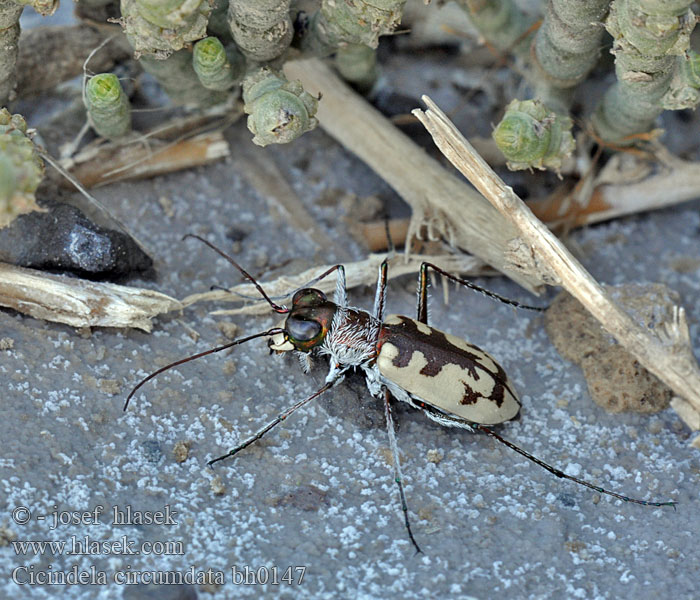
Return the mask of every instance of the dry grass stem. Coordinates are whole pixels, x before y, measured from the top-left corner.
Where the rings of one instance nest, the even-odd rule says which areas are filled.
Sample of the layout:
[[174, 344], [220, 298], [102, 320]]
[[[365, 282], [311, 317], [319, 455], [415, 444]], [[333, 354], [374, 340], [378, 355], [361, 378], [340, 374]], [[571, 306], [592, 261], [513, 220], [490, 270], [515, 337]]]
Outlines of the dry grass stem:
[[560, 285], [579, 300], [586, 308], [617, 341], [639, 360], [642, 365], [664, 382], [679, 396], [687, 400], [696, 410], [700, 410], [700, 370], [692, 352], [684, 309], [674, 306], [673, 320], [658, 332], [642, 327], [617, 305], [558, 239], [535, 217], [531, 211], [473, 150], [468, 142], [429, 97], [423, 96], [428, 111], [414, 110], [416, 115], [426, 127], [443, 153], [512, 224], [520, 233], [520, 243], [513, 245], [515, 259], [528, 273], [543, 282]]
[[[411, 273], [417, 273], [422, 262], [427, 260], [450, 272], [474, 275], [479, 275], [484, 266], [482, 261], [474, 257], [455, 255], [431, 256], [412, 255], [409, 259], [395, 255], [389, 259], [388, 277], [392, 278]], [[231, 287], [228, 292], [220, 290], [190, 295], [182, 300], [182, 306], [189, 306], [197, 302], [207, 301], [238, 302], [244, 301], [240, 296], [253, 297], [254, 301], [244, 306], [232, 309], [215, 311], [210, 314], [219, 315], [252, 314], [270, 314], [270, 306], [265, 302], [257, 299], [259, 294], [252, 284], [245, 283]], [[260, 283], [269, 296], [287, 296], [297, 289], [308, 284], [333, 265], [324, 265], [309, 269], [297, 275], [280, 277], [272, 281]], [[375, 286], [379, 266], [387, 254], [371, 254], [366, 260], [345, 264], [347, 288], [351, 288], [363, 285]], [[336, 276], [332, 275], [312, 286], [330, 295], [336, 288]]]
[[[455, 247], [466, 249], [530, 290], [536, 290], [536, 277], [513, 268], [503, 257], [508, 240], [518, 236], [514, 226], [504, 218], [480, 195], [430, 157], [375, 109], [353, 91], [320, 59], [306, 59], [285, 62], [285, 73], [290, 80], [300, 80], [309, 93], [322, 95], [323, 99], [316, 115], [325, 131], [364, 161], [400, 194], [413, 210], [408, 239], [412, 239], [426, 224], [429, 236], [443, 238]], [[411, 247], [407, 244], [407, 254]]]
[[[126, 145], [106, 144], [92, 152], [79, 154], [73, 160], [75, 164], [71, 169], [72, 173], [85, 187], [89, 188], [117, 181], [151, 177], [207, 164], [231, 155], [229, 147], [221, 132], [209, 132], [190, 138], [171, 143], [152, 141], [147, 144], [136, 142]], [[65, 185], [70, 184], [63, 178]]]
[[[223, 129], [240, 116], [240, 110], [234, 110], [225, 116], [219, 107], [200, 114], [174, 118], [141, 135], [128, 136], [123, 140], [108, 142], [99, 138], [88, 145], [78, 153], [61, 158], [60, 165], [68, 171], [84, 186], [88, 188], [122, 180], [146, 178], [198, 166], [205, 165], [230, 155], [229, 145], [222, 134]], [[72, 187], [71, 182], [61, 178], [62, 185]]]
[[30, 316], [77, 327], [131, 327], [150, 332], [152, 328], [151, 319], [157, 315], [182, 308], [178, 301], [158, 292], [108, 283], [97, 282], [50, 274], [40, 271], [18, 267], [0, 262], [0, 305]]

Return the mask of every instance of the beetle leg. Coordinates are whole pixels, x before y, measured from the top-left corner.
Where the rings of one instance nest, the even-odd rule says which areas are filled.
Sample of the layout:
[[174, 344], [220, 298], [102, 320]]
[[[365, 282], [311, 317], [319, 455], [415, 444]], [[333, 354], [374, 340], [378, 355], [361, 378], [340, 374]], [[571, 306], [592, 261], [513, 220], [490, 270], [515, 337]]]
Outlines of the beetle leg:
[[486, 289], [476, 285], [469, 281], [451, 274], [437, 266], [431, 263], [424, 262], [421, 265], [419, 273], [417, 320], [427, 324], [428, 319], [427, 308], [427, 294], [428, 280], [427, 278], [428, 268], [455, 282], [503, 303], [519, 308], [541, 312], [548, 307], [538, 307], [526, 305], [499, 295]]
[[232, 457], [239, 452], [261, 438], [274, 427], [283, 421], [294, 412], [332, 387], [334, 382], [327, 383], [310, 396], [301, 400], [280, 414], [250, 437], [224, 455], [218, 457], [209, 461], [207, 465], [211, 466], [215, 463], [229, 457]]
[[409, 538], [416, 549], [417, 553], [422, 552], [414, 537], [410, 526], [407, 503], [403, 487], [402, 477], [399, 460], [399, 453], [394, 428], [393, 419], [391, 413], [390, 398], [390, 394], [387, 388], [383, 386], [386, 423], [390, 446], [392, 453], [393, 461], [394, 479], [397, 484], [400, 496], [402, 510], [404, 515], [404, 519]]
[[344, 266], [338, 264], [337, 271], [338, 271], [337, 276], [336, 288], [334, 298], [335, 303], [339, 306], [344, 307], [348, 306], [345, 272]]
[[373, 315], [378, 321], [383, 321], [383, 317], [385, 305], [385, 296], [387, 281], [388, 262], [386, 257], [382, 262], [379, 268], [373, 311]]
[[337, 271], [337, 280], [334, 301], [340, 306], [347, 306], [347, 295], [344, 265], [338, 264], [331, 267], [323, 273], [296, 290], [291, 295], [297, 291], [304, 288], [312, 287], [329, 275], [334, 271]]
[[570, 480], [578, 484], [592, 489], [601, 494], [606, 494], [624, 501], [643, 505], [660, 507], [661, 506], [671, 506], [675, 507], [676, 501], [667, 501], [663, 502], [642, 500], [631, 498], [595, 485], [589, 482], [567, 474], [559, 469], [548, 464], [510, 442], [502, 437], [490, 428], [480, 424], [473, 424], [472, 427], [487, 434], [516, 452], [558, 477]]
[[428, 284], [427, 275], [427, 270], [430, 263], [422, 262], [419, 272], [418, 297], [417, 306], [417, 320], [428, 325], [427, 298], [427, 288]]

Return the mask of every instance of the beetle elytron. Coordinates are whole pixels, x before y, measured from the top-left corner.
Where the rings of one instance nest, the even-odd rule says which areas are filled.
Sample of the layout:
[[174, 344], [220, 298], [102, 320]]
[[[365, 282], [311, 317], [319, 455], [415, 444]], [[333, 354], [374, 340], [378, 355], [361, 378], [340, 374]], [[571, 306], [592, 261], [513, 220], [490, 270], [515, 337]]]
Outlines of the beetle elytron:
[[400, 469], [390, 404], [391, 396], [422, 411], [431, 419], [443, 425], [484, 432], [555, 475], [624, 501], [651, 506], [675, 506], [673, 501], [662, 502], [639, 500], [616, 493], [570, 475], [544, 462], [506, 440], [489, 427], [515, 418], [520, 408], [519, 399], [505, 371], [491, 356], [472, 344], [429, 326], [427, 308], [428, 269], [432, 269], [445, 277], [510, 305], [531, 310], [543, 310], [509, 300], [448, 273], [431, 263], [422, 263], [420, 270], [416, 320], [398, 315], [384, 316], [387, 264], [386, 260], [381, 264], [372, 313], [348, 306], [343, 265], [335, 265], [309, 284], [315, 283], [336, 271], [337, 281], [334, 301], [330, 301], [321, 290], [307, 287], [294, 293], [291, 309], [275, 304], [253, 277], [222, 251], [201, 237], [188, 234], [204, 243], [226, 259], [250, 281], [275, 312], [288, 315], [284, 326], [248, 336], [178, 361], [157, 370], [137, 384], [127, 398], [124, 410], [138, 388], [161, 372], [188, 361], [229, 348], [259, 337], [269, 337], [268, 346], [275, 352], [295, 351], [308, 361], [311, 355], [328, 355], [330, 367], [323, 386], [310, 396], [296, 403], [226, 454], [209, 461], [209, 465], [233, 456], [260, 438], [294, 412], [342, 381], [349, 369], [363, 369], [370, 395], [383, 400], [395, 476], [408, 535], [416, 550], [421, 552], [411, 530]]

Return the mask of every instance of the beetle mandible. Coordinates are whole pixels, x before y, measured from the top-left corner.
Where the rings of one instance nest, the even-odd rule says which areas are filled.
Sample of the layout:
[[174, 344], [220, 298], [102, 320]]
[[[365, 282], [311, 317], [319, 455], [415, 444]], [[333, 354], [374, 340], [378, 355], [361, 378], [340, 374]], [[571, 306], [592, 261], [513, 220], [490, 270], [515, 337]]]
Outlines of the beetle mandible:
[[398, 315], [384, 316], [388, 266], [385, 259], [380, 266], [372, 313], [348, 305], [344, 267], [336, 264], [307, 285], [313, 285], [336, 271], [337, 283], [333, 302], [319, 289], [305, 287], [294, 292], [291, 308], [275, 304], [253, 277], [224, 252], [200, 236], [187, 234], [208, 246], [229, 262], [251, 283], [275, 312], [287, 315], [284, 326], [257, 333], [171, 363], [147, 376], [132, 389], [125, 402], [124, 411], [138, 389], [148, 381], [164, 371], [181, 364], [262, 337], [269, 337], [268, 345], [272, 351], [280, 353], [292, 351], [300, 354], [307, 371], [311, 356], [329, 356], [329, 370], [323, 386], [311, 395], [297, 402], [227, 453], [209, 461], [209, 465], [233, 456], [259, 439], [297, 410], [341, 382], [349, 369], [363, 370], [370, 395], [383, 401], [388, 435], [393, 458], [393, 467], [408, 535], [417, 552], [421, 552], [412, 532], [402, 480], [390, 402], [392, 397], [424, 412], [426, 416], [442, 425], [483, 432], [557, 476], [627, 502], [650, 506], [676, 506], [674, 501], [659, 502], [636, 499], [611, 491], [570, 475], [548, 464], [505, 439], [488, 426], [510, 421], [518, 414], [521, 405], [514, 387], [503, 368], [489, 354], [464, 340], [429, 326], [427, 306], [428, 274], [430, 269], [451, 280], [514, 307], [540, 311], [546, 309], [519, 304], [449, 273], [434, 264], [423, 262], [420, 268], [416, 319]]

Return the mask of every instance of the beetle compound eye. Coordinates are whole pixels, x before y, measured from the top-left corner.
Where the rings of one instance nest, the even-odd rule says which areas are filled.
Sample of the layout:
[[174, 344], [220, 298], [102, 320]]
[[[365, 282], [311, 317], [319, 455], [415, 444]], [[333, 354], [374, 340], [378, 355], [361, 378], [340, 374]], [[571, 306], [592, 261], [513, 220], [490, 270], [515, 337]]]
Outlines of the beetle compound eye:
[[306, 320], [295, 318], [289, 318], [286, 324], [286, 328], [289, 335], [292, 340], [300, 342], [307, 342], [312, 340], [318, 336], [321, 333], [322, 327], [320, 323], [316, 321]]
[[311, 288], [306, 288], [298, 291], [295, 294], [292, 301], [293, 305], [301, 304], [302, 305], [310, 305], [319, 304], [326, 301], [327, 299], [326, 295], [319, 290]]

